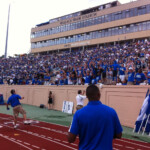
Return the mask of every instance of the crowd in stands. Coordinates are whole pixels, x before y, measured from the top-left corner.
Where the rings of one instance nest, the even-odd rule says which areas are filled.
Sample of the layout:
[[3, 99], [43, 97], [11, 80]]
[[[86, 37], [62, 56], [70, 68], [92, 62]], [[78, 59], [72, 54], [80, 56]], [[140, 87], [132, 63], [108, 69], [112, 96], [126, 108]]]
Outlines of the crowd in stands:
[[124, 85], [143, 85], [150, 84], [150, 42], [147, 38], [142, 40], [138, 40], [134, 42], [127, 42], [110, 45], [101, 46], [100, 48], [93, 48], [82, 50], [62, 51], [44, 55], [40, 54], [30, 54], [17, 57], [12, 57], [6, 58], [0, 57], [0, 84], [19, 85], [80, 85], [91, 84]]

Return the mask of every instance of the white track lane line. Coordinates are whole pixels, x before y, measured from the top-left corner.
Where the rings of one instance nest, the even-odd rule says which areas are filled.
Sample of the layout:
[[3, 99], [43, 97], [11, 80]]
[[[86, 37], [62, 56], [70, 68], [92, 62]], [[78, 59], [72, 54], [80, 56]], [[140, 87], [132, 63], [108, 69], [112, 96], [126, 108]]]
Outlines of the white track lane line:
[[40, 149], [40, 147], [33, 145], [31, 146], [38, 149]]
[[121, 150], [119, 149], [113, 148], [113, 150]]
[[[53, 129], [46, 127], [44, 127], [36, 125], [31, 124], [31, 126], [32, 126], [43, 129], [51, 131], [58, 133], [64, 134], [67, 135], [69, 133], [65, 132], [64, 132], [60, 130]], [[1, 118], [5, 120], [11, 120], [9, 119], [5, 119], [7, 118], [0, 117]], [[23, 122], [19, 121], [17, 122], [19, 122], [23, 124]], [[45, 121], [44, 123], [46, 123]], [[49, 124], [51, 124], [50, 122]], [[55, 125], [54, 123], [53, 125]], [[47, 124], [48, 124], [48, 123], [47, 122]], [[57, 127], [57, 124], [56, 125]], [[78, 137], [77, 136], [77, 138], [78, 138]]]
[[128, 149], [135, 149], [135, 148], [127, 146], [124, 146]]
[[[35, 125], [30, 125], [32, 126], [36, 126], [34, 127], [40, 128], [51, 131], [63, 134], [65, 134], [66, 136], [67, 132], [62, 132], [61, 130], [57, 130], [45, 127], [43, 127]], [[36, 136], [38, 136], [38, 134], [37, 133], [33, 133], [29, 131], [28, 130], [29, 135], [31, 133]], [[78, 144], [75, 144], [71, 143], [71, 145], [78, 146]], [[45, 135], [41, 135], [41, 137], [46, 137]], [[57, 139], [56, 141], [62, 141], [58, 139]], [[68, 143], [66, 140], [64, 143]], [[48, 138], [52, 139], [53, 138], [49, 137]], [[22, 122], [18, 121], [19, 122], [23, 124]], [[26, 132], [25, 129], [24, 131]], [[55, 139], [54, 138], [54, 140], [55, 140]]]
[[149, 148], [148, 149], [150, 148], [147, 146], [142, 145], [134, 143], [127, 141], [119, 139], [115, 139], [118, 141], [122, 141], [123, 142], [132, 144], [138, 146], [145, 148]]
[[9, 138], [5, 137], [1, 134], [0, 133], [0, 137], [4, 138], [17, 144], [29, 150], [33, 150], [33, 149], [26, 146], [14, 140], [12, 140]]
[[[69, 146], [56, 141], [46, 138], [42, 137], [39, 135], [38, 136], [34, 134], [30, 134], [31, 135], [42, 138], [43, 139], [47, 140], [60, 145], [74, 150], [79, 150], [75, 148]], [[26, 132], [25, 133], [29, 134], [29, 133], [24, 130], [18, 129], [16, 129], [22, 132]], [[14, 128], [9, 126], [7, 126], [9, 125], [2, 125], [9, 128]], [[67, 142], [65, 141], [65, 143], [69, 143]]]
[[[141, 147], [149, 148], [150, 147], [144, 146], [144, 145], [136, 144], [136, 143], [132, 143], [133, 142], [125, 141], [126, 140], [116, 139], [116, 140], [119, 140], [124, 142], [129, 143], [134, 145], [141, 146]], [[59, 130], [54, 130], [46, 127], [41, 127], [36, 125], [32, 125], [32, 126], [38, 127], [38, 128], [41, 128], [46, 130], [51, 130], [52, 131], [52, 130], [56, 132], [59, 132], [60, 133]], [[10, 120], [5, 118], [1, 117], [0, 118], [5, 119], [5, 120]], [[66, 134], [66, 132], [63, 133], [63, 134]], [[46, 123], [46, 122], [43, 122]], [[60, 125], [60, 126], [62, 126]], [[20, 122], [20, 121], [19, 122]], [[22, 123], [22, 122], [21, 122]], [[51, 124], [51, 123], [50, 123]], [[55, 125], [55, 124], [54, 125]], [[57, 124], [56, 124], [57, 125]], [[59, 126], [59, 125], [58, 125]], [[35, 133], [34, 133], [35, 134]], [[36, 136], [36, 135], [35, 136]], [[134, 140], [133, 140], [134, 141]], [[135, 142], [136, 142], [136, 141]]]
[[71, 145], [78, 146], [78, 144], [71, 143]]
[[114, 145], [118, 146], [123, 147], [123, 145], [117, 144], [114, 143]]
[[50, 131], [51, 131], [63, 134], [67, 135], [67, 132], [62, 132], [61, 130], [57, 130], [45, 127], [43, 127], [35, 125], [30, 125], [32, 126], [43, 129]]
[[32, 145], [26, 142], [24, 142], [24, 144], [28, 145]]
[[[51, 122], [48, 123], [49, 122], [39, 121], [40, 122], [46, 123], [46, 124], [50, 124], [63, 127], [66, 128], [68, 128], [68, 126], [58, 124], [54, 123], [49, 123]], [[13, 120], [13, 115], [11, 119], [10, 117], [8, 118], [7, 117], [7, 121], [9, 119], [9, 120]], [[12, 115], [8, 115], [4, 114], [4, 115], [9, 116], [10, 116]], [[35, 120], [33, 119], [31, 118], [31, 120]], [[22, 117], [17, 117], [20, 118]], [[1, 116], [0, 118], [2, 118]], [[37, 121], [37, 120], [36, 119], [36, 121]]]

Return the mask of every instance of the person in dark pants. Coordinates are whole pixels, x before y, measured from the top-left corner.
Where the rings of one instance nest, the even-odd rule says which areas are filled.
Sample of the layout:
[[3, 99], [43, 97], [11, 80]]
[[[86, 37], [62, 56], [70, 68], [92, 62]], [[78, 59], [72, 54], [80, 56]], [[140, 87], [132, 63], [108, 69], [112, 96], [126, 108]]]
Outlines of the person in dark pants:
[[11, 91], [10, 91], [12, 95], [10, 96], [7, 102], [7, 107], [6, 105], [8, 111], [9, 109], [8, 105], [11, 104], [11, 107], [13, 107], [14, 121], [14, 127], [16, 130], [17, 126], [17, 118], [20, 112], [23, 116], [24, 120], [24, 124], [31, 124], [25, 119], [27, 119], [26, 115], [26, 111], [23, 109], [19, 100], [25, 99], [23, 98], [25, 97], [21, 97], [19, 94], [18, 96], [13, 88]]
[[103, 104], [99, 101], [100, 97], [100, 93], [99, 88], [95, 85], [91, 85], [87, 87], [86, 91], [86, 95], [89, 101], [89, 103], [84, 107], [76, 112], [73, 118], [67, 137], [69, 143], [71, 143], [75, 141], [77, 136], [79, 135], [79, 150], [111, 150], [113, 149], [112, 144], [113, 139], [116, 138], [121, 138], [122, 134], [122, 128], [118, 117], [116, 111], [112, 108]]
[[51, 91], [49, 92], [48, 103], [48, 109], [52, 109], [53, 101], [53, 96]]

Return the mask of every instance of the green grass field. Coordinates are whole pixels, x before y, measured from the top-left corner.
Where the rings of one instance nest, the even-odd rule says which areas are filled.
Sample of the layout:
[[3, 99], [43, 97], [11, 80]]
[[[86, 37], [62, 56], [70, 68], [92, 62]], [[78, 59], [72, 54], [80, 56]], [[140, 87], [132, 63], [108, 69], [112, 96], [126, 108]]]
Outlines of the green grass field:
[[[50, 110], [44, 108], [40, 108], [35, 106], [33, 106], [22, 104], [23, 108], [25, 109], [27, 113], [27, 117], [30, 119], [33, 119], [41, 121], [53, 123], [62, 125], [67, 126], [69, 126], [72, 120], [73, 115], [71, 115], [64, 113], [60, 111]], [[123, 137], [126, 138], [137, 140], [141, 141], [148, 142], [150, 143], [150, 136], [146, 135], [137, 134], [132, 132], [133, 130], [132, 128], [124, 127], [123, 128]], [[12, 115], [12, 108], [9, 109], [11, 110], [6, 110], [6, 106], [0, 106], [0, 113], [8, 114]], [[20, 116], [21, 118], [21, 115]]]

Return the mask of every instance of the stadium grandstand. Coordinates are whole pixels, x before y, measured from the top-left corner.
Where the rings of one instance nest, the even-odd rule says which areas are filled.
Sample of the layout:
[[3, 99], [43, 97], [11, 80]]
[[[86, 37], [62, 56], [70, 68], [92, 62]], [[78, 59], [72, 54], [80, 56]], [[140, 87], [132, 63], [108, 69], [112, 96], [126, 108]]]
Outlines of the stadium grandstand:
[[[96, 84], [100, 91], [99, 95], [101, 95], [100, 100], [102, 103], [115, 109], [123, 129], [123, 139], [114, 139], [112, 145], [114, 150], [125, 150], [129, 149], [144, 150], [149, 150], [150, 144], [150, 52], [150, 0], [137, 0], [122, 4], [117, 0], [106, 4], [100, 5], [56, 18], [50, 19], [49, 21], [37, 24], [31, 31], [31, 52], [28, 54], [17, 54], [13, 57], [8, 57], [0, 56], [0, 137], [2, 149], [8, 150], [12, 148], [16, 150], [20, 149], [36, 149], [51, 150], [59, 149], [63, 150], [72, 149], [77, 150], [80, 138], [73, 144], [67, 143], [66, 136], [73, 117], [76, 112], [76, 106], [78, 106], [76, 98], [77, 94], [83, 91], [83, 95], [85, 95], [85, 89], [92, 84]], [[13, 108], [7, 106], [7, 101], [12, 93], [10, 93], [13, 89], [23, 99], [21, 102], [27, 113], [27, 117], [28, 125], [24, 125], [23, 119], [19, 117], [16, 125], [14, 125], [12, 114]], [[90, 102], [85, 97], [84, 107]], [[47, 104], [52, 104], [50, 109]], [[18, 144], [18, 149], [16, 147], [14, 144]]]
[[139, 0], [124, 4], [122, 4], [116, 1], [91, 8], [56, 18], [52, 19], [47, 22], [36, 25], [36, 27], [31, 29], [31, 54], [0, 59], [0, 84], [39, 85], [80, 85], [89, 84], [126, 85], [128, 84], [133, 85], [143, 85], [150, 84], [150, 71], [149, 73], [150, 65], [150, 36], [150, 0]]

